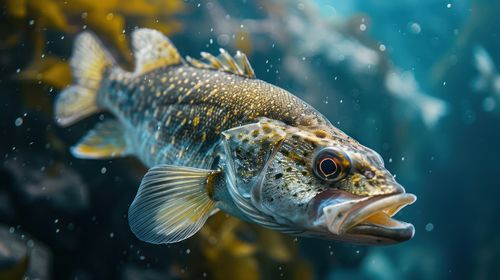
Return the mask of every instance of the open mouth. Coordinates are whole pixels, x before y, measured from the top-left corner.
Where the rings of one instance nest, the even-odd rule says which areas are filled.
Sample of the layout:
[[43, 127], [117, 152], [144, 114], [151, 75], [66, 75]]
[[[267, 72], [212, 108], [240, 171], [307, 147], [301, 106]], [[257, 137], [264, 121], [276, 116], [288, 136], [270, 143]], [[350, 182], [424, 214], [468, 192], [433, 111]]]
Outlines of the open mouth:
[[378, 196], [370, 198], [349, 199], [340, 203], [328, 205], [323, 208], [324, 218], [329, 231], [337, 235], [354, 235], [366, 240], [370, 239], [375, 243], [393, 243], [405, 241], [411, 239], [414, 234], [414, 226], [411, 224], [394, 219], [393, 216], [404, 207], [411, 204], [416, 201], [416, 196], [412, 194], [402, 193], [385, 196]]

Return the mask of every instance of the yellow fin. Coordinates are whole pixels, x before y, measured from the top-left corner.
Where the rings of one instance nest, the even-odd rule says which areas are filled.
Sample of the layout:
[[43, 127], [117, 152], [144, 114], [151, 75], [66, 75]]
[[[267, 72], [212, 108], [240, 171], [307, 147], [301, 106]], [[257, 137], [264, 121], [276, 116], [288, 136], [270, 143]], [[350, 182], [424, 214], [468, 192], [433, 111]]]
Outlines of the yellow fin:
[[71, 148], [71, 152], [75, 157], [91, 159], [110, 158], [122, 156], [129, 154], [125, 137], [124, 138], [125, 133], [121, 124], [115, 120], [108, 120], [97, 124], [95, 128], [87, 133], [77, 145]]
[[239, 51], [237, 51], [236, 55], [233, 57], [225, 50], [221, 48], [220, 51], [220, 55], [217, 57], [205, 52], [202, 52], [201, 55], [204, 60], [194, 59], [190, 57], [186, 57], [187, 62], [192, 66], [197, 68], [208, 69], [212, 69], [226, 72], [249, 78], [255, 78], [255, 74], [253, 69], [250, 64], [245, 54]]
[[167, 37], [157, 30], [142, 28], [133, 32], [132, 37], [132, 42], [136, 64], [136, 68], [134, 74], [140, 75], [155, 69], [166, 66], [179, 64], [183, 62], [177, 50]]
[[77, 37], [74, 44], [74, 48], [70, 63], [71, 68], [74, 80], [74, 84], [65, 89], [58, 95], [55, 105], [55, 119], [59, 124], [64, 126], [69, 125], [81, 119], [99, 111], [96, 101], [96, 97], [102, 77], [106, 69], [110, 67], [114, 64], [112, 57], [108, 54], [94, 35], [88, 32], [84, 32]]
[[214, 213], [216, 202], [210, 198], [214, 185], [214, 180], [219, 173], [218, 171], [168, 165], [160, 165], [152, 168], [147, 172], [142, 181], [137, 194], [129, 209], [128, 216], [130, 228], [138, 238], [146, 242], [157, 244], [178, 242], [188, 238], [200, 230], [210, 215]]

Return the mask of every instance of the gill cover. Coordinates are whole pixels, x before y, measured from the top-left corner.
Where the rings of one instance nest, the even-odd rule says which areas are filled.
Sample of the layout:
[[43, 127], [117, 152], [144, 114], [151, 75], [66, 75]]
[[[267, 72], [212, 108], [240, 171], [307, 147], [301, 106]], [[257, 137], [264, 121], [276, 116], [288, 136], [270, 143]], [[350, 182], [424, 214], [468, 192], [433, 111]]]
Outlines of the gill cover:
[[295, 229], [278, 224], [265, 207], [262, 207], [261, 200], [261, 195], [263, 183], [269, 165], [280, 148], [282, 143], [286, 139], [288, 126], [281, 122], [265, 118], [261, 118], [259, 122], [237, 127], [223, 132], [223, 145], [226, 161], [225, 172], [229, 192], [236, 206], [248, 217], [253, 221], [263, 226], [284, 232], [293, 233]]

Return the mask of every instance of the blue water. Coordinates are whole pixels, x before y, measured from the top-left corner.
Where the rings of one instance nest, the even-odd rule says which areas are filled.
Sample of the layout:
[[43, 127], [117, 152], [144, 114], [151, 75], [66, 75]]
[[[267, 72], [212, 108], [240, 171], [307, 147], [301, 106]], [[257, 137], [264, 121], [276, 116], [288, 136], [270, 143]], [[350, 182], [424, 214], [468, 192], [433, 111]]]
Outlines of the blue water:
[[[303, 267], [314, 279], [500, 279], [500, 260], [498, 159], [500, 152], [500, 36], [498, 28], [500, 1], [438, 1], [428, 0], [388, 1], [306, 1], [184, 1], [184, 9], [171, 14], [164, 12], [142, 18], [124, 10], [116, 10], [114, 16], [124, 16], [124, 39], [137, 27], [175, 19], [182, 28], [171, 32], [170, 37], [182, 54], [197, 57], [200, 51], [216, 52], [220, 46], [232, 51], [245, 47], [258, 78], [285, 88], [310, 103], [348, 134], [381, 154], [387, 167], [408, 192], [416, 194], [419, 200], [398, 214], [399, 218], [414, 224], [417, 233], [411, 241], [387, 247], [367, 247], [313, 239], [283, 239], [291, 250], [281, 259], [264, 250], [254, 227], [240, 224], [238, 239], [254, 251], [247, 257], [258, 265], [239, 266], [238, 259], [225, 251], [216, 259], [209, 259], [204, 241], [192, 241], [167, 247], [147, 245], [136, 239], [128, 229], [126, 213], [145, 168], [132, 159], [89, 161], [74, 159], [68, 152], [69, 147], [106, 114], [92, 117], [69, 129], [57, 127], [52, 119], [52, 103], [60, 88], [55, 81], [35, 75], [22, 79], [33, 61], [47, 61], [49, 56], [64, 64], [69, 56], [74, 36], [84, 29], [94, 30], [123, 65], [134, 66], [104, 27], [83, 21], [93, 10], [80, 8], [61, 12], [76, 28], [64, 30], [55, 25], [38, 28], [39, 16], [35, 11], [21, 19], [12, 16], [4, 6], [0, 26], [1, 34], [19, 34], [10, 46], [9, 40], [1, 40], [0, 57], [1, 152], [3, 163], [0, 175], [0, 233], [5, 233], [0, 245], [13, 244], [12, 238], [21, 244], [8, 258], [0, 252], [0, 276], [25, 254], [30, 255], [30, 267], [24, 274], [31, 278], [58, 279], [233, 279], [229, 267], [258, 279], [292, 278], [294, 268]], [[37, 54], [34, 36], [43, 34], [43, 51]], [[242, 247], [227, 245], [236, 251]]]

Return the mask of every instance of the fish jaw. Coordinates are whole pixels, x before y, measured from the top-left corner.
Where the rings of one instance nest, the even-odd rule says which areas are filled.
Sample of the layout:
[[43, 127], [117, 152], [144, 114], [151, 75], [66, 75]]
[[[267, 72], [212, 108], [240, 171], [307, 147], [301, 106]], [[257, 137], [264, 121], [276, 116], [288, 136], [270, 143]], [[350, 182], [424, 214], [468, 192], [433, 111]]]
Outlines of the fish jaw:
[[324, 238], [343, 240], [359, 244], [376, 245], [380, 245], [393, 244], [409, 240], [414, 236], [414, 225], [394, 219], [393, 216], [403, 208], [415, 202], [417, 196], [403, 192], [385, 195], [360, 197], [340, 190], [328, 190], [313, 199], [310, 216], [313, 220], [313, 226], [321, 232]]

